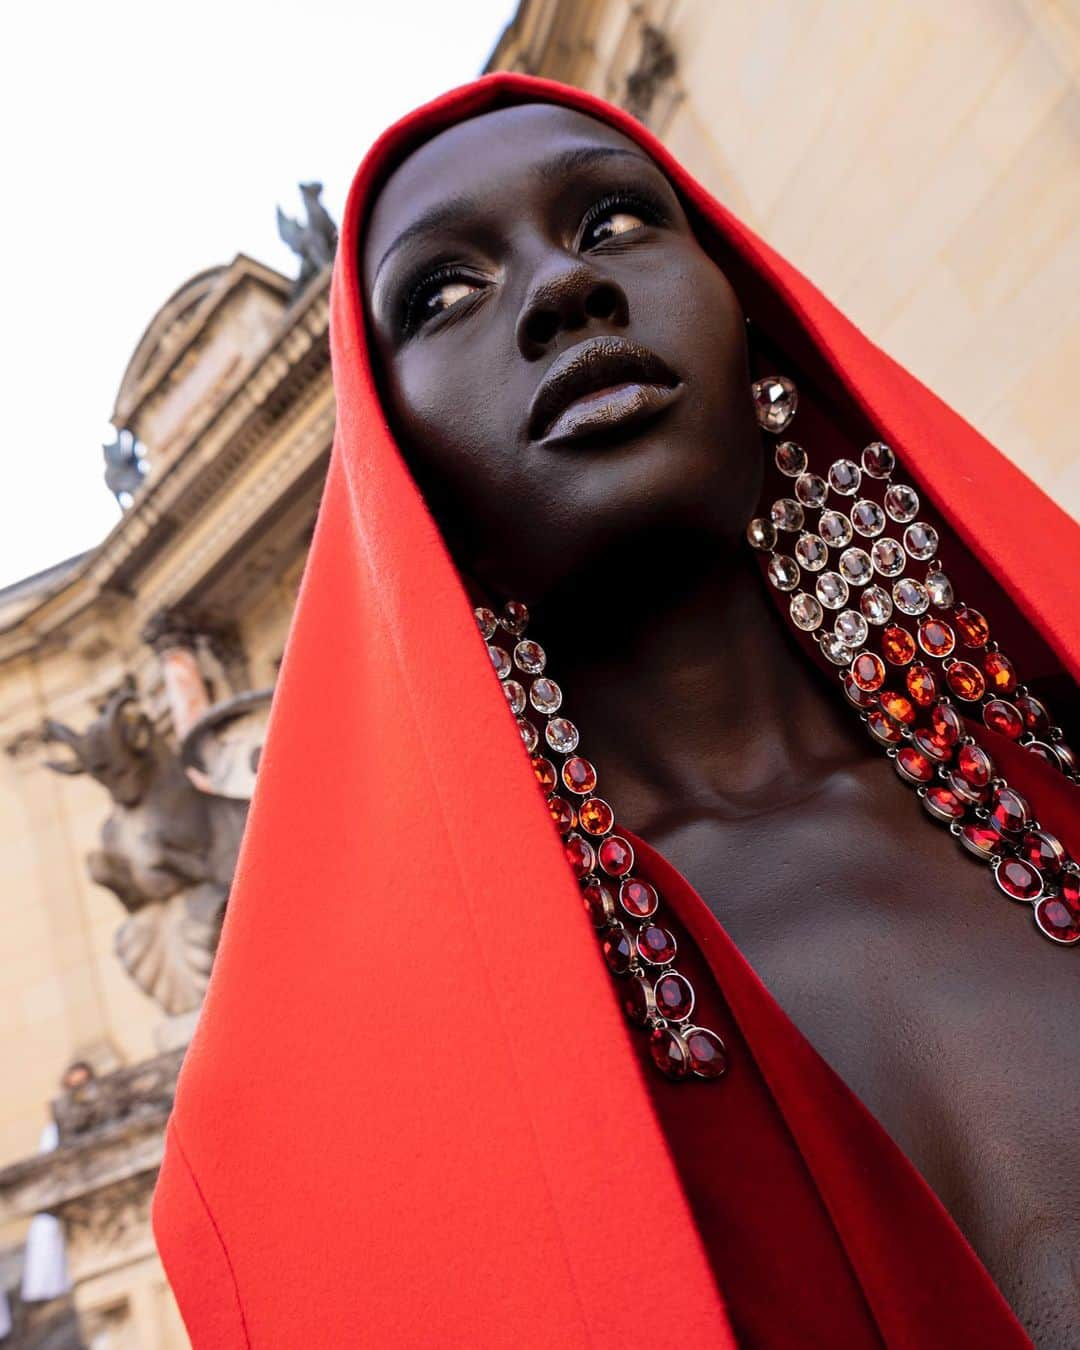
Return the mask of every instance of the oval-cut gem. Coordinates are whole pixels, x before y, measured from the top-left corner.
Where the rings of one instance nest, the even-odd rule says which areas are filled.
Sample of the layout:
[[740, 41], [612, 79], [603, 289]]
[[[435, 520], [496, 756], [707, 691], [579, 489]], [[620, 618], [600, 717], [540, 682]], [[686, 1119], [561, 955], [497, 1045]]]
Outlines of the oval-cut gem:
[[871, 548], [871, 559], [876, 570], [883, 576], [890, 578], [899, 577], [906, 565], [906, 557], [900, 544], [894, 539], [887, 537], [875, 541]]
[[669, 1027], [653, 1029], [649, 1041], [649, 1049], [655, 1064], [669, 1079], [680, 1080], [686, 1078], [690, 1072], [690, 1056], [688, 1048], [680, 1036]]
[[932, 709], [930, 715], [930, 729], [933, 735], [951, 748], [957, 744], [963, 729], [959, 714], [948, 702], [940, 701]]
[[542, 676], [533, 680], [529, 692], [529, 699], [535, 709], [544, 714], [551, 714], [557, 711], [562, 702], [562, 692], [560, 686], [554, 681], [549, 678]]
[[955, 770], [944, 775], [946, 784], [960, 797], [967, 802], [974, 805], [981, 805], [986, 799], [988, 795], [988, 789], [974, 786], [962, 777]]
[[694, 1005], [694, 992], [688, 980], [677, 971], [668, 971], [658, 977], [654, 989], [656, 1009], [660, 1016], [672, 1021], [682, 1021], [690, 1016]]
[[540, 644], [528, 639], [524, 639], [515, 645], [514, 654], [514, 660], [518, 667], [527, 673], [537, 675], [542, 673], [546, 662], [546, 655]]
[[861, 457], [863, 471], [871, 477], [878, 479], [885, 479], [893, 472], [896, 463], [895, 454], [887, 444], [877, 441], [869, 444], [863, 449]]
[[787, 532], [794, 532], [802, 529], [804, 522], [804, 513], [801, 504], [792, 498], [782, 498], [774, 502], [770, 510], [770, 519], [777, 529]]
[[916, 717], [916, 711], [910, 700], [906, 697], [896, 692], [889, 690], [883, 690], [879, 696], [880, 706], [885, 713], [897, 722], [905, 726], [913, 725]]
[[829, 485], [838, 493], [842, 495], [854, 495], [858, 490], [861, 480], [861, 471], [858, 465], [850, 459], [839, 459], [832, 464], [828, 471], [828, 477]]
[[601, 928], [615, 918], [615, 907], [614, 898], [609, 887], [595, 879], [591, 879], [582, 886], [582, 895], [586, 911], [595, 927]]
[[727, 1068], [727, 1060], [726, 1049], [722, 1040], [716, 1033], [707, 1028], [695, 1027], [684, 1030], [684, 1039], [690, 1053], [691, 1068], [694, 1075], [705, 1080], [714, 1080], [723, 1076]]
[[480, 632], [485, 641], [490, 640], [495, 632], [497, 624], [496, 616], [490, 608], [481, 606], [474, 609], [474, 615]]
[[855, 683], [849, 669], [842, 674], [842, 684], [845, 695], [854, 706], [861, 709], [869, 709], [877, 704], [877, 694], [861, 690]]
[[935, 763], [914, 745], [905, 745], [898, 750], [894, 762], [897, 773], [908, 782], [915, 784], [927, 783], [932, 780], [936, 771]]
[[544, 756], [536, 755], [530, 760], [539, 785], [546, 792], [550, 792], [556, 787], [557, 779], [556, 771], [552, 762]]
[[863, 498], [853, 504], [850, 516], [853, 527], [862, 536], [868, 538], [874, 538], [882, 533], [886, 524], [886, 517], [881, 507], [875, 502], [869, 499]]
[[808, 460], [806, 452], [802, 446], [790, 440], [785, 440], [778, 444], [775, 451], [775, 462], [777, 467], [785, 476], [797, 477], [806, 471]]
[[919, 644], [927, 654], [941, 659], [950, 654], [955, 646], [955, 635], [950, 625], [943, 620], [930, 616], [921, 622], [918, 629]]
[[649, 919], [659, 907], [659, 897], [654, 887], [649, 883], [639, 878], [627, 877], [622, 882], [619, 889], [619, 901], [625, 912], [638, 919]]
[[798, 585], [800, 578], [800, 570], [794, 559], [784, 554], [775, 554], [770, 560], [767, 570], [769, 579], [773, 586], [782, 591], [791, 591]]
[[628, 841], [621, 836], [613, 835], [603, 840], [598, 849], [598, 856], [601, 867], [610, 875], [620, 877], [629, 873], [633, 866], [634, 856], [632, 847]]
[[524, 688], [516, 679], [505, 679], [502, 684], [504, 694], [513, 713], [521, 714], [525, 708], [526, 696]]
[[1041, 829], [1027, 831], [1020, 847], [1020, 854], [1043, 874], [1050, 876], [1058, 875], [1065, 863], [1068, 855], [1059, 840], [1049, 832]]
[[864, 652], [855, 657], [851, 664], [850, 672], [855, 685], [864, 692], [875, 692], [881, 688], [885, 680], [885, 667], [880, 658], [874, 653]]
[[865, 586], [873, 578], [873, 567], [869, 555], [864, 549], [857, 547], [852, 547], [845, 550], [841, 555], [839, 561], [839, 570], [844, 579], [852, 586]]
[[959, 747], [956, 762], [956, 771], [964, 781], [974, 788], [982, 789], [988, 786], [993, 776], [993, 764], [987, 752], [977, 744], [965, 743]]
[[818, 525], [818, 532], [828, 545], [835, 548], [842, 548], [850, 544], [852, 537], [852, 526], [846, 515], [836, 511], [828, 510], [821, 513]]
[[849, 647], [861, 647], [868, 638], [868, 623], [861, 613], [850, 609], [842, 612], [837, 616], [834, 627], [836, 635]]
[[954, 747], [937, 736], [930, 730], [926, 728], [917, 728], [912, 735], [912, 740], [916, 747], [940, 765], [948, 762], [952, 757]]
[[984, 861], [988, 861], [1004, 852], [1006, 845], [1005, 839], [990, 826], [979, 822], [975, 822], [962, 827], [959, 837], [960, 841], [969, 852]]
[[564, 785], [573, 792], [582, 795], [587, 795], [595, 789], [597, 782], [597, 776], [595, 768], [588, 759], [575, 755], [570, 757], [564, 762], [562, 770], [562, 777]]
[[885, 510], [892, 520], [905, 524], [914, 520], [919, 510], [919, 498], [917, 493], [910, 485], [900, 484], [893, 484], [886, 491], [884, 499]]
[[898, 725], [879, 708], [874, 708], [867, 715], [866, 724], [869, 732], [879, 743], [887, 745], [895, 745], [900, 743], [903, 738], [902, 733]]
[[955, 593], [951, 582], [945, 573], [939, 570], [928, 572], [925, 582], [926, 587], [932, 603], [939, 608], [944, 609], [951, 608], [955, 601]]
[[907, 630], [899, 626], [891, 625], [883, 630], [881, 643], [883, 656], [893, 665], [902, 666], [909, 664], [916, 654], [915, 640]]
[[797, 389], [791, 380], [783, 376], [768, 376], [753, 382], [751, 388], [756, 417], [760, 426], [774, 435], [781, 433], [794, 417], [798, 401]]
[[1073, 944], [1080, 941], [1080, 905], [1070, 904], [1062, 895], [1042, 898], [1035, 906], [1034, 915], [1037, 925], [1046, 936], [1057, 942], [1064, 944]]
[[950, 689], [957, 697], [966, 701], [977, 701], [982, 698], [986, 690], [985, 680], [981, 671], [969, 662], [958, 660], [951, 664], [946, 672], [946, 681]]
[[1074, 749], [1063, 741], [1059, 740], [1054, 742], [1052, 747], [1060, 768], [1063, 773], [1075, 775], [1080, 772], [1080, 757]]
[[816, 572], [825, 567], [828, 561], [828, 548], [824, 541], [819, 535], [811, 533], [801, 535], [795, 546], [795, 553], [797, 561], [808, 571]]
[[630, 933], [622, 924], [616, 921], [603, 930], [601, 937], [601, 946], [605, 961], [612, 973], [619, 975], [627, 974], [634, 955], [634, 946]]
[[747, 527], [746, 536], [752, 547], [758, 550], [769, 551], [775, 546], [777, 539], [777, 530], [772, 521], [761, 517], [752, 519]]
[[811, 508], [818, 508], [823, 505], [828, 495], [828, 486], [823, 478], [816, 474], [810, 473], [803, 473], [795, 481], [795, 494], [800, 503]]
[[552, 794], [548, 799], [548, 807], [553, 821], [560, 832], [564, 833], [573, 828], [576, 823], [576, 813], [571, 803], [557, 794]]
[[903, 537], [904, 546], [909, 555], [918, 560], [927, 561], [934, 557], [938, 549], [939, 539], [937, 531], [930, 525], [925, 522], [914, 522], [905, 529]]
[[1026, 902], [1033, 902], [1041, 896], [1043, 888], [1042, 877], [1038, 870], [1024, 859], [1003, 857], [995, 868], [995, 879], [1000, 889], [1011, 898]]
[[904, 577], [894, 583], [892, 594], [896, 607], [906, 614], [912, 616], [924, 613], [929, 606], [929, 597], [924, 585], [914, 578]]
[[1026, 829], [1030, 822], [1030, 811], [1026, 799], [1014, 789], [1006, 785], [997, 789], [994, 795], [990, 818], [993, 825], [1003, 834], [1016, 834]]
[[967, 808], [967, 803], [950, 788], [942, 785], [936, 785], [928, 788], [923, 799], [924, 806], [931, 815], [940, 820], [949, 822], [961, 819]]
[[954, 613], [954, 621], [962, 643], [971, 648], [984, 648], [991, 637], [989, 623], [981, 612], [969, 606], [959, 606]]
[[1011, 695], [1016, 689], [1018, 681], [1015, 668], [1010, 660], [1001, 652], [988, 652], [984, 660], [983, 668], [989, 690], [997, 694]]
[[1050, 717], [1046, 706], [1038, 699], [1030, 695], [1025, 695], [1015, 699], [1015, 705], [1021, 716], [1026, 730], [1034, 734], [1038, 734], [1048, 731], [1050, 724]]
[[591, 844], [579, 834], [571, 834], [564, 844], [565, 854], [573, 872], [579, 879], [587, 875], [594, 868], [596, 860], [596, 854]]
[[538, 734], [534, 726], [527, 718], [519, 716], [516, 721], [524, 745], [530, 755], [536, 750], [538, 742]]
[[529, 611], [524, 603], [511, 600], [506, 603], [499, 622], [505, 630], [515, 636], [519, 637], [524, 633], [529, 621]]
[[487, 649], [493, 667], [500, 680], [505, 679], [511, 674], [512, 668], [510, 657], [506, 650], [494, 643], [489, 643]]
[[891, 596], [884, 588], [875, 584], [867, 587], [860, 598], [860, 610], [871, 624], [881, 625], [887, 622], [892, 615], [893, 607]]
[[821, 652], [832, 664], [842, 667], [847, 665], [850, 661], [853, 648], [835, 632], [826, 632], [819, 635], [819, 644]]
[[637, 950], [642, 959], [652, 965], [665, 965], [674, 959], [676, 952], [676, 942], [674, 936], [666, 929], [657, 923], [647, 923], [640, 930], [636, 939]]
[[577, 747], [579, 740], [579, 733], [574, 723], [563, 717], [554, 717], [547, 722], [545, 729], [545, 737], [549, 746], [554, 750], [560, 753], [567, 754], [572, 753]]
[[919, 707], [929, 707], [937, 697], [938, 692], [936, 679], [933, 673], [927, 666], [920, 664], [915, 664], [910, 666], [906, 673], [905, 681], [909, 695]]
[[647, 979], [637, 976], [628, 981], [623, 987], [622, 1002], [625, 1013], [631, 1021], [639, 1025], [645, 1025], [655, 1013], [656, 1008], [653, 990]]
[[993, 699], [983, 706], [983, 719], [986, 726], [1009, 739], [1015, 741], [1020, 737], [1024, 729], [1022, 717], [1017, 708], [1003, 699]]
[[834, 571], [824, 571], [817, 577], [815, 588], [817, 597], [823, 606], [835, 610], [843, 608], [848, 601], [849, 591], [848, 585], [841, 575]]
[[604, 800], [598, 797], [588, 797], [581, 803], [578, 813], [580, 827], [593, 836], [605, 835], [614, 825], [614, 815], [612, 807]]
[[816, 598], [805, 592], [799, 592], [790, 601], [789, 612], [793, 622], [803, 631], [812, 631], [819, 627], [823, 618], [822, 607]]

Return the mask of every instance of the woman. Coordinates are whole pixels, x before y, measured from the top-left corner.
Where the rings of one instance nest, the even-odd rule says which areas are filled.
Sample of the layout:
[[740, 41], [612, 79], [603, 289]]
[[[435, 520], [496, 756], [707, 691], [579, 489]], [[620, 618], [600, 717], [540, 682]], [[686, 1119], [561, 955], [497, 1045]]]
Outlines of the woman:
[[1077, 1174], [1059, 1159], [1061, 1120], [1077, 1118], [1075, 784], [1067, 743], [1043, 729], [1043, 697], [1065, 718], [1080, 665], [1075, 526], [965, 424], [867, 342], [801, 278], [728, 214], [636, 122], [601, 100], [547, 81], [495, 74], [442, 97], [388, 130], [364, 160], [350, 192], [333, 284], [332, 339], [339, 424], [327, 487], [285, 660], [233, 898], [203, 1018], [186, 1061], [155, 1205], [155, 1231], [196, 1345], [597, 1345], [1025, 1345], [1067, 1345], [1075, 1334]]

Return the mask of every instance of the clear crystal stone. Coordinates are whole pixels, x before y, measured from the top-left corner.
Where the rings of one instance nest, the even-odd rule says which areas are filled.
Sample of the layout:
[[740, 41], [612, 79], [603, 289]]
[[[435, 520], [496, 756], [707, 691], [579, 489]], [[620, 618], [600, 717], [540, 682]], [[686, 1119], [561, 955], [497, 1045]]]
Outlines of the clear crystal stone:
[[542, 674], [546, 661], [546, 655], [542, 647], [533, 640], [524, 639], [515, 645], [514, 654], [514, 660], [518, 668], [530, 674]]
[[879, 479], [887, 478], [895, 468], [896, 461], [894, 453], [889, 446], [882, 442], [873, 442], [863, 449], [861, 458], [863, 471], [871, 477]]
[[885, 537], [875, 541], [871, 549], [871, 557], [875, 568], [881, 575], [892, 578], [901, 575], [906, 565], [906, 557], [903, 549], [897, 541], [889, 537]]
[[490, 608], [484, 607], [478, 607], [473, 611], [479, 630], [485, 641], [489, 640], [495, 633], [497, 622], [496, 616]]
[[891, 519], [899, 523], [907, 523], [914, 520], [919, 510], [919, 498], [917, 493], [910, 485], [900, 484], [893, 484], [886, 491], [884, 501], [886, 511]]
[[872, 538], [880, 535], [886, 524], [885, 513], [877, 503], [867, 498], [862, 498], [853, 505], [851, 512], [851, 519], [855, 530], [864, 537]]
[[822, 608], [816, 598], [805, 592], [800, 592], [792, 597], [789, 608], [790, 615], [795, 625], [804, 631], [813, 631], [821, 624], [823, 616]]
[[835, 491], [843, 495], [854, 495], [858, 490], [861, 479], [861, 472], [859, 466], [853, 461], [849, 459], [840, 459], [833, 463], [828, 472], [829, 483]]
[[579, 733], [574, 723], [563, 717], [554, 717], [547, 722], [545, 729], [545, 737], [549, 746], [554, 750], [560, 753], [567, 754], [572, 753], [577, 747], [579, 740]]
[[525, 708], [526, 700], [525, 688], [516, 680], [507, 678], [502, 685], [503, 690], [513, 714], [521, 714]]
[[897, 608], [907, 615], [917, 615], [925, 612], [929, 606], [930, 600], [925, 586], [920, 582], [912, 578], [902, 578], [893, 585], [893, 598]]
[[934, 557], [939, 547], [939, 537], [936, 529], [924, 522], [915, 522], [905, 529], [903, 537], [904, 547], [912, 557], [926, 562]]
[[494, 669], [501, 680], [506, 678], [511, 674], [512, 668], [511, 661], [508, 653], [498, 645], [489, 643], [487, 649]]
[[798, 400], [797, 391], [792, 381], [783, 376], [769, 376], [753, 382], [752, 393], [758, 423], [763, 429], [777, 435], [785, 430], [794, 416]]
[[770, 550], [775, 546], [777, 538], [776, 526], [771, 521], [759, 517], [750, 521], [746, 533], [748, 541], [755, 549], [766, 551]]
[[952, 584], [947, 575], [941, 571], [932, 571], [927, 574], [925, 584], [933, 604], [940, 608], [951, 608], [955, 602], [955, 592]]
[[820, 476], [812, 473], [803, 473], [795, 482], [795, 495], [803, 505], [813, 508], [817, 508], [823, 505], [828, 495], [828, 485]]
[[838, 666], [847, 666], [852, 658], [852, 648], [837, 634], [833, 632], [826, 632], [821, 635], [820, 646], [823, 653], [829, 661]]
[[835, 571], [828, 571], [820, 574], [817, 579], [815, 588], [817, 597], [823, 605], [830, 609], [840, 609], [847, 603], [849, 596], [849, 587], [843, 577]]
[[792, 591], [798, 585], [800, 577], [800, 570], [794, 559], [784, 554], [777, 554], [772, 557], [768, 566], [768, 573], [771, 583], [778, 589], [782, 591]]
[[808, 533], [802, 535], [796, 543], [795, 552], [798, 562], [808, 571], [817, 572], [827, 565], [828, 559], [828, 549], [823, 539], [818, 534]]
[[499, 618], [500, 625], [508, 632], [517, 637], [522, 636], [529, 622], [529, 611], [523, 602], [511, 600], [506, 603], [503, 614]]
[[862, 594], [860, 601], [860, 610], [870, 623], [877, 625], [885, 624], [892, 615], [893, 607], [892, 599], [888, 591], [876, 584], [868, 587]]
[[852, 547], [845, 550], [841, 555], [839, 561], [839, 571], [847, 582], [853, 585], [860, 586], [867, 584], [873, 577], [873, 567], [869, 554], [860, 547]]
[[866, 641], [868, 634], [868, 626], [866, 618], [860, 613], [854, 610], [848, 609], [838, 615], [834, 626], [836, 635], [850, 647], [859, 647]]
[[777, 528], [784, 531], [797, 531], [802, 529], [804, 521], [803, 507], [796, 500], [789, 498], [780, 498], [772, 504], [770, 515], [772, 521]]
[[544, 714], [551, 714], [557, 711], [562, 702], [562, 691], [556, 682], [547, 677], [542, 676], [537, 678], [532, 682], [529, 692], [530, 701], [535, 709]]
[[845, 515], [836, 511], [829, 510], [822, 512], [818, 526], [818, 532], [829, 546], [842, 548], [849, 544], [853, 536], [851, 523]]
[[781, 441], [775, 451], [775, 463], [780, 472], [790, 477], [797, 477], [806, 470], [808, 459], [806, 452], [802, 446], [792, 441]]
[[535, 727], [527, 718], [519, 716], [516, 720], [524, 745], [530, 754], [536, 750], [538, 742], [538, 736]]

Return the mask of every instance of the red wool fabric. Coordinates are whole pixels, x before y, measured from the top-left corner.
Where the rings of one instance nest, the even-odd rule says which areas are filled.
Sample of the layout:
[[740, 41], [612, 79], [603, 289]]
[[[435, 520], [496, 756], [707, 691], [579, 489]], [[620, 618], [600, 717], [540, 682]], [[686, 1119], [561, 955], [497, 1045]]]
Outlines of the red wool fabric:
[[[630, 116], [578, 89], [501, 72], [458, 88], [397, 122], [369, 151], [351, 187], [333, 279], [331, 341], [339, 419], [325, 493], [278, 684], [252, 809], [205, 1009], [184, 1064], [153, 1212], [155, 1235], [195, 1346], [631, 1346], [670, 1341], [687, 1346], [1022, 1346], [1029, 1342], [972, 1250], [907, 1159], [789, 1021], [694, 890], [642, 839], [637, 870], [660, 886], [704, 1022], [722, 1031], [732, 1055], [724, 1084], [669, 1084], [645, 1063], [640, 1032], [628, 1027], [446, 546], [394, 443], [375, 392], [362, 318], [355, 257], [366, 211], [385, 173], [420, 142], [467, 116], [524, 101], [550, 100], [606, 121], [643, 147], [669, 176], [752, 316], [828, 397], [890, 444], [943, 525], [942, 557], [965, 559], [964, 596], [985, 604], [1026, 676], [1080, 675], [1080, 607], [1078, 527], [976, 432], [856, 330], [809, 283], [724, 209]], [[982, 740], [1076, 852], [1076, 792], [1033, 758], [986, 732]], [[1017, 941], [1042, 941], [1018, 919]]]

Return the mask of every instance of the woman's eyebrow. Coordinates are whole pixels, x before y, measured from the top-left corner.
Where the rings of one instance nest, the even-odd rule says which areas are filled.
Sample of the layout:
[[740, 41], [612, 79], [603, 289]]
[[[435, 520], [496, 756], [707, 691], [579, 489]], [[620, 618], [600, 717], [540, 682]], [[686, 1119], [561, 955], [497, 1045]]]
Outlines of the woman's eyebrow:
[[[562, 150], [538, 162], [533, 169], [534, 175], [543, 183], [556, 182], [574, 171], [612, 157], [623, 157], [636, 160], [643, 165], [653, 166], [653, 162], [645, 156], [631, 149], [613, 146], [587, 145]], [[479, 210], [479, 201], [474, 197], [463, 195], [445, 199], [424, 212], [400, 232], [384, 253], [376, 269], [374, 281], [392, 255], [417, 236], [438, 231], [459, 221], [462, 216]]]

